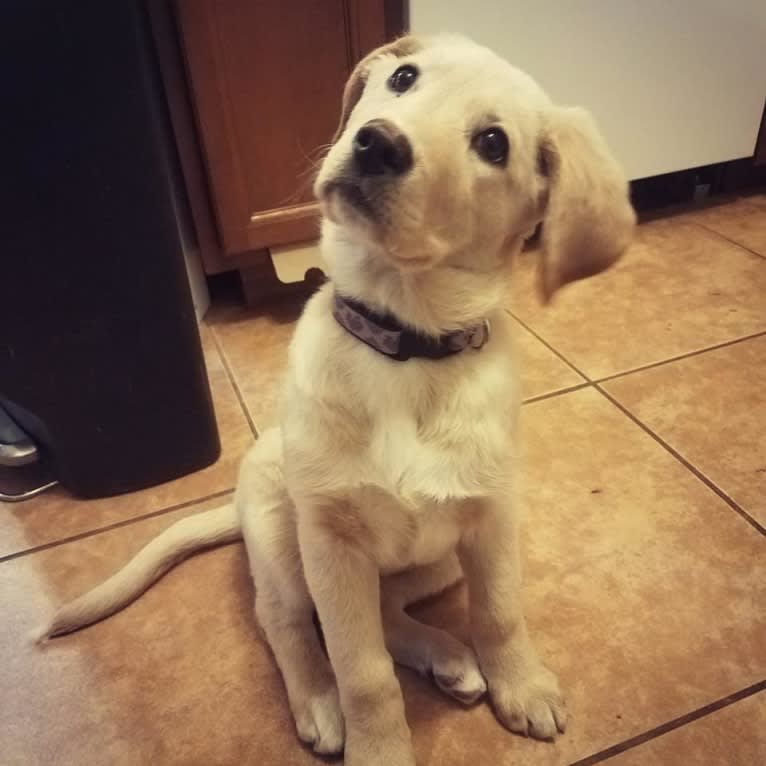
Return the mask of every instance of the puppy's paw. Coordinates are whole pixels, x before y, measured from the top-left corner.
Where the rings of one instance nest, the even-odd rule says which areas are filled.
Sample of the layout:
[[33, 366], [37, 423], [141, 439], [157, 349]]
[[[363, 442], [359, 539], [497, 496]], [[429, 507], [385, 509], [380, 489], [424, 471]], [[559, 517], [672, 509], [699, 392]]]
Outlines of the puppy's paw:
[[401, 731], [371, 734], [370, 733], [350, 731], [344, 757], [344, 766], [416, 766], [414, 752], [408, 731], [405, 726]]
[[483, 696], [487, 689], [487, 685], [479, 667], [476, 657], [472, 649], [456, 641], [450, 650], [438, 654], [432, 658], [431, 671], [435, 682], [441, 690], [465, 705], [471, 705]]
[[316, 753], [327, 755], [339, 754], [343, 751], [345, 738], [343, 716], [341, 711], [337, 688], [333, 686], [320, 694], [312, 695], [292, 705], [296, 725], [299, 738], [305, 743], [311, 746]]
[[567, 717], [566, 706], [555, 675], [539, 661], [535, 659], [522, 667], [498, 677], [489, 679], [489, 689], [492, 702], [497, 717], [504, 726], [513, 732], [543, 740], [552, 740], [566, 729]]

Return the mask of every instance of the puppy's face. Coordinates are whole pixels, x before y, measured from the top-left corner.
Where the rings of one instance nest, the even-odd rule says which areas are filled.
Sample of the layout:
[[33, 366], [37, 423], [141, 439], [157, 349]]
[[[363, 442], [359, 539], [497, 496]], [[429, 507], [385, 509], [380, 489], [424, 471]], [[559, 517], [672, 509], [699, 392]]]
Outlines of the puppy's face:
[[325, 215], [348, 230], [350, 234], [399, 269], [428, 269], [443, 261], [468, 269], [491, 269], [503, 255], [505, 242], [529, 231], [541, 217], [546, 182], [538, 163], [538, 144], [548, 99], [532, 80], [484, 48], [460, 39], [450, 38], [422, 43], [406, 38], [399, 50], [375, 55], [356, 76], [363, 82], [349, 84], [361, 92], [323, 165], [315, 189]]
[[555, 107], [532, 79], [485, 48], [461, 37], [403, 38], [371, 53], [357, 66], [345, 88], [340, 128], [314, 185], [324, 215], [373, 255], [400, 271], [425, 271], [442, 265], [493, 276], [543, 220], [540, 286], [546, 300], [563, 284], [601, 271], [618, 258], [630, 241], [635, 221], [623, 174], [587, 113], [579, 109]]

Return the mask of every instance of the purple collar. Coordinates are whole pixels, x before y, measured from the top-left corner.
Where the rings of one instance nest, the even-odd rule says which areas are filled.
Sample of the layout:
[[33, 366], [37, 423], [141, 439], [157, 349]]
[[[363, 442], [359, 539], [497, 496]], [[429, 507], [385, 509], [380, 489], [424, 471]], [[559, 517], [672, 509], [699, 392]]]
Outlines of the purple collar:
[[390, 313], [377, 313], [362, 303], [335, 293], [334, 299], [333, 314], [338, 323], [349, 333], [375, 350], [393, 360], [404, 361], [413, 358], [440, 359], [454, 355], [469, 347], [475, 350], [482, 348], [490, 338], [490, 327], [488, 319], [472, 327], [438, 336], [423, 335], [405, 325]]

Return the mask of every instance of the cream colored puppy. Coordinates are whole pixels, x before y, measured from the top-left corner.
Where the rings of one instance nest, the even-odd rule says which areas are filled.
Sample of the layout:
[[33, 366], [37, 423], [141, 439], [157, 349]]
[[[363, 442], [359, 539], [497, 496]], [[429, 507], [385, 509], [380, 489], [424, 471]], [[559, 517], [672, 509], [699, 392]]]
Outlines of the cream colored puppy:
[[[373, 52], [358, 65], [345, 88], [341, 126], [314, 186], [323, 210], [322, 247], [333, 279], [309, 301], [291, 342], [280, 429], [264, 432], [243, 463], [234, 507], [186, 518], [166, 531], [109, 581], [60, 610], [44, 635], [65, 633], [119, 610], [180, 558], [201, 547], [244, 537], [256, 586], [256, 614], [281, 669], [299, 736], [321, 754], [345, 750], [346, 766], [412, 766], [415, 758], [392, 660], [432, 675], [440, 688], [466, 704], [488, 691], [499, 721], [513, 731], [549, 739], [565, 729], [566, 713], [557, 680], [536, 655], [521, 610], [517, 515], [512, 495], [516, 468], [515, 424], [519, 401], [504, 298], [511, 263], [536, 225], [543, 222], [539, 285], [546, 299], [563, 284], [607, 268], [627, 247], [635, 224], [624, 178], [586, 112], [554, 106], [533, 80], [489, 51], [463, 38], [405, 38]], [[469, 589], [473, 648], [406, 615], [405, 605], [453, 585], [464, 573]], [[324, 655], [311, 617], [317, 608], [330, 658]]]

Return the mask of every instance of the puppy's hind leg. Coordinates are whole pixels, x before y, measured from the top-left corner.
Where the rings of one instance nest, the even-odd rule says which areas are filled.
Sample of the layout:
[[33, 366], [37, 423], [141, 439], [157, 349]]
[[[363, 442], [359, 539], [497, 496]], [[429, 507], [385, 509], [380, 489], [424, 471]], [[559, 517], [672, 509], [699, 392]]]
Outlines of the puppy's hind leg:
[[341, 752], [344, 744], [344, 727], [334, 675], [329, 662], [322, 649], [313, 620], [314, 609], [305, 580], [298, 545], [294, 508], [285, 488], [281, 464], [282, 457], [279, 431], [273, 430], [264, 433], [246, 458], [241, 469], [237, 500], [237, 506], [256, 590], [255, 609], [257, 618], [282, 674], [299, 737], [318, 753], [331, 754]]
[[344, 749], [344, 726], [335, 679], [329, 662], [322, 650], [313, 620], [313, 606], [306, 591], [305, 599], [292, 597], [289, 604], [280, 597], [279, 591], [284, 588], [284, 582], [279, 589], [268, 577], [258, 577], [255, 612], [282, 674], [299, 738], [320, 754], [338, 754]]
[[411, 668], [424, 675], [432, 675], [440, 689], [464, 704], [472, 704], [486, 692], [486, 685], [473, 650], [456, 639], [445, 631], [423, 624], [404, 612], [407, 605], [444, 591], [462, 578], [462, 572], [456, 555], [452, 553], [439, 562], [383, 578], [381, 588], [383, 622], [387, 648], [397, 663]]

